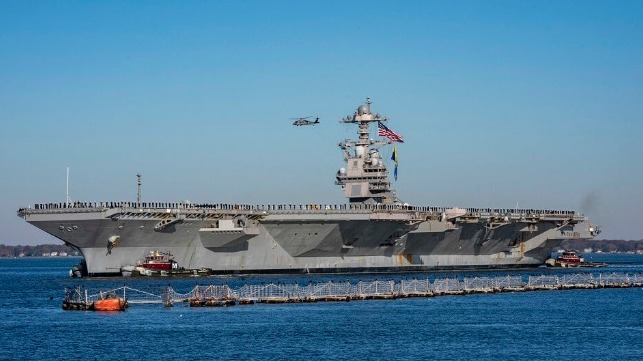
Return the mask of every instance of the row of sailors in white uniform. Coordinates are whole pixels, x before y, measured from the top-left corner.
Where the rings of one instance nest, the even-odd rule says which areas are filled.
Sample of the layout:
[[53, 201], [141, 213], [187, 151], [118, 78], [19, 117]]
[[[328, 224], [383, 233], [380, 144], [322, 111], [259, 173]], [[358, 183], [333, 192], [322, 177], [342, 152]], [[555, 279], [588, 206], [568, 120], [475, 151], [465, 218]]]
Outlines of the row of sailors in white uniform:
[[[452, 208], [446, 207], [412, 206], [405, 204], [376, 204], [356, 203], [333, 205], [311, 204], [284, 204], [262, 205], [238, 204], [204, 204], [182, 203], [148, 202], [72, 202], [68, 203], [57, 203], [35, 204], [34, 209], [39, 210], [64, 209], [71, 208], [142, 208], [165, 209], [201, 209], [224, 210], [272, 211], [318, 210], [407, 210], [421, 212], [445, 212]], [[531, 215], [536, 214], [559, 215], [574, 215], [576, 211], [550, 210], [520, 209], [465, 208], [467, 214], [497, 214], [501, 215], [512, 214], [518, 214]]]

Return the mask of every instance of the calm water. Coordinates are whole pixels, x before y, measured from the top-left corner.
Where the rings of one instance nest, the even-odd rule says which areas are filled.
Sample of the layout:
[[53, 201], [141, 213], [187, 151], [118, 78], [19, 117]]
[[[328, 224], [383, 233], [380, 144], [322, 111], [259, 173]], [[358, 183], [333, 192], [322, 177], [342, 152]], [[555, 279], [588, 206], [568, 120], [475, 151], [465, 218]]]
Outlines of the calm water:
[[[116, 278], [71, 280], [67, 273], [78, 259], [0, 259], [0, 360], [32, 359], [37, 360], [201, 360], [224, 359], [297, 360], [320, 359], [365, 360], [414, 359], [467, 360], [562, 360], [575, 359], [614, 360], [643, 360], [643, 288], [554, 291], [328, 303], [238, 306], [227, 308], [190, 308], [180, 304], [167, 310], [160, 305], [132, 305], [125, 313], [73, 312], [60, 309], [64, 288], [80, 284], [94, 291], [126, 285], [156, 293], [169, 282], [178, 291], [187, 292], [197, 284], [263, 282], [279, 281], [304, 283], [326, 279], [355, 281], [361, 279], [413, 277], [447, 277], [449, 273], [401, 275], [311, 276], [220, 278]], [[611, 262], [602, 272], [643, 272], [643, 256], [627, 255], [594, 255], [590, 260]], [[527, 274], [561, 272], [548, 269], [505, 272], [512, 274]], [[504, 271], [480, 273], [481, 275], [503, 275]]]

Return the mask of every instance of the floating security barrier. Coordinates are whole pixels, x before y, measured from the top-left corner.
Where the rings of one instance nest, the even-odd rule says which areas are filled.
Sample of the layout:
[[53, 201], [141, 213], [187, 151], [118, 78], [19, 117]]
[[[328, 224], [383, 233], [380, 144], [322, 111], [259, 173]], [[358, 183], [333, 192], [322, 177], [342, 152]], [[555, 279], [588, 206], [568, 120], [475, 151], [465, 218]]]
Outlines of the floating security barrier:
[[[187, 293], [179, 293], [170, 286], [165, 287], [159, 295], [125, 286], [91, 295], [84, 294], [80, 302], [89, 304], [105, 293], [113, 294], [127, 300], [129, 304], [160, 303], [169, 306], [179, 303], [186, 303], [193, 307], [224, 307], [239, 304], [319, 302], [404, 298], [411, 297], [428, 297], [448, 295], [457, 295], [552, 290], [643, 287], [643, 274], [613, 273], [574, 273], [576, 274], [553, 275], [478, 277], [428, 279], [376, 280], [353, 283], [347, 281], [339, 282], [327, 281], [302, 285], [295, 283], [246, 284], [235, 289], [225, 284], [204, 286], [197, 285]], [[82, 305], [73, 304], [74, 309], [83, 309]]]

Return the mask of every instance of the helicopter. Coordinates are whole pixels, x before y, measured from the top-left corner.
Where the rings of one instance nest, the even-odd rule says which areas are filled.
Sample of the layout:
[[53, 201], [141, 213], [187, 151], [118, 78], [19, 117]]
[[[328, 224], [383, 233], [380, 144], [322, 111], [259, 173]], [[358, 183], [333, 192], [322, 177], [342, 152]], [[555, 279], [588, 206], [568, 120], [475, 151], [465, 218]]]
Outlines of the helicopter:
[[295, 119], [295, 122], [293, 122], [294, 127], [295, 126], [312, 125], [319, 124], [319, 117], [316, 117], [314, 121], [312, 120], [308, 120], [312, 118], [312, 115], [307, 117], [291, 118], [291, 120]]

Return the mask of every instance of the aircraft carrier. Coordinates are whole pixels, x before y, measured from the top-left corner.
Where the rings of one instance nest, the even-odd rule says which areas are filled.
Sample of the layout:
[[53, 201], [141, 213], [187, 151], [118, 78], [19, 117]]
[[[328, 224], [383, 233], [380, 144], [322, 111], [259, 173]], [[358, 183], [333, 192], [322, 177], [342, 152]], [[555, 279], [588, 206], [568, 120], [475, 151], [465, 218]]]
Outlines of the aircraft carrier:
[[132, 202], [72, 202], [40, 204], [18, 209], [18, 215], [29, 223], [80, 251], [84, 258], [84, 274], [91, 276], [121, 275], [124, 268], [136, 266], [151, 252], [171, 253], [175, 265], [183, 270], [206, 270], [211, 274], [272, 273], [384, 272], [453, 269], [528, 267], [541, 266], [562, 240], [593, 238], [600, 230], [581, 214], [563, 210], [467, 208], [421, 206], [399, 202], [392, 187], [386, 165], [380, 150], [400, 140], [389, 136], [371, 140], [369, 127], [375, 123], [381, 128], [388, 118], [372, 113], [370, 99], [341, 122], [358, 126], [357, 139], [339, 142], [346, 164], [335, 175], [335, 184], [341, 188], [348, 201], [344, 204], [209, 204], [142, 202], [138, 199]]

